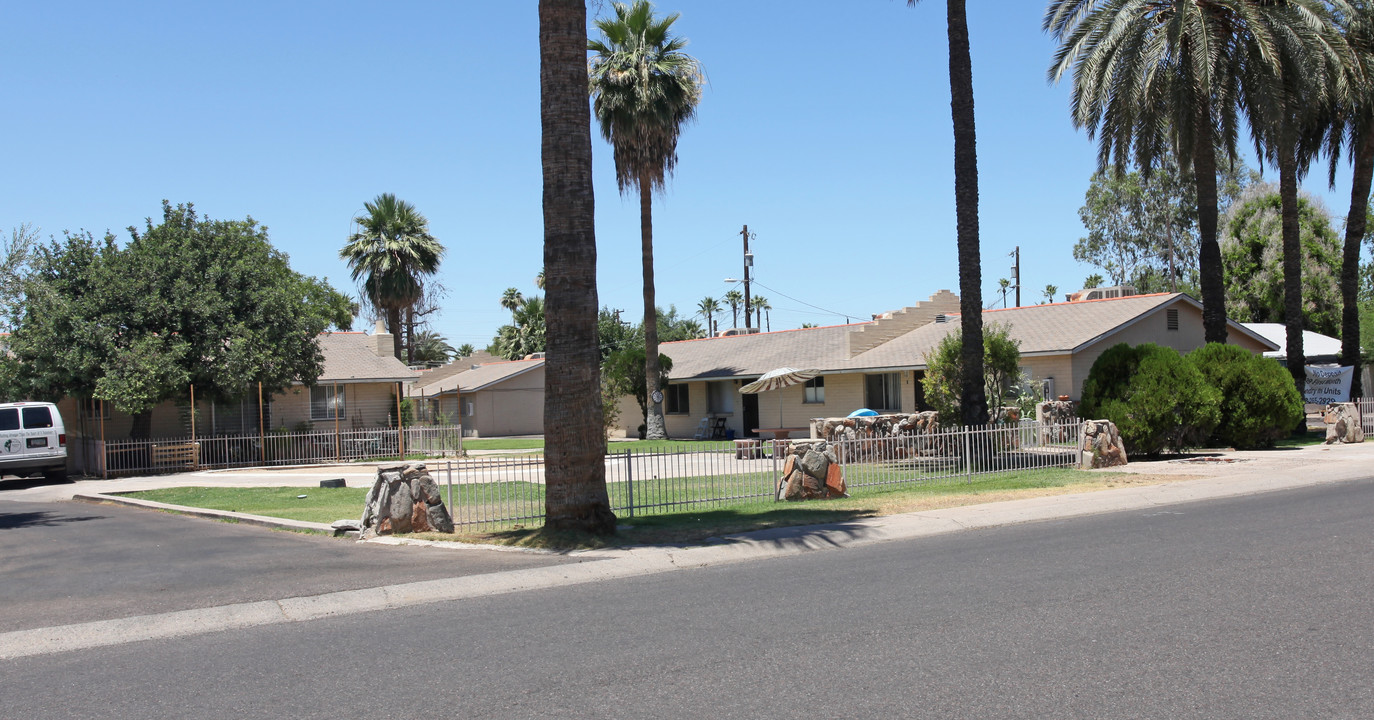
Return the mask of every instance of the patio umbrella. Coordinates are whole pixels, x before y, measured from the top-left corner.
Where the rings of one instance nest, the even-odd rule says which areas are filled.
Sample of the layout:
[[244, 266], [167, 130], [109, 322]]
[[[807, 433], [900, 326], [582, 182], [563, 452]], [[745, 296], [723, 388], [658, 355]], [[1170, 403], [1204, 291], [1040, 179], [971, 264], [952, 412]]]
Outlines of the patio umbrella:
[[[755, 394], [772, 390], [779, 390], [785, 387], [806, 382], [820, 375], [820, 371], [816, 369], [808, 369], [800, 370], [788, 367], [783, 367], [766, 372], [759, 379], [740, 388], [740, 393]], [[782, 427], [782, 403], [780, 398], [779, 403], [779, 427]]]

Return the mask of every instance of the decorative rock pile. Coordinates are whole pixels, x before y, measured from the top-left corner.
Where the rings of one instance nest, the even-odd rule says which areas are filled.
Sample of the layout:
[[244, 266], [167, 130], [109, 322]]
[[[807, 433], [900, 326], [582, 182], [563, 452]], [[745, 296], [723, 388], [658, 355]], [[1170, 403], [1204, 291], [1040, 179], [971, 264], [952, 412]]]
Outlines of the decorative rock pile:
[[[897, 459], [923, 454], [940, 454], [942, 441], [935, 435], [939, 429], [938, 412], [927, 411], [918, 413], [818, 419], [813, 422], [813, 435], [832, 443], [843, 443], [833, 448], [832, 452], [842, 456], [839, 460], [846, 462], [886, 459]], [[911, 437], [914, 441], [910, 443], [894, 443], [886, 438]]]
[[367, 495], [361, 522], [364, 536], [432, 531], [450, 533], [455, 530], [450, 514], [443, 504], [439, 486], [429, 474], [424, 463], [386, 468], [378, 467], [377, 478]]
[[777, 489], [777, 499], [782, 500], [798, 500], [848, 497], [841, 465], [830, 445], [824, 441], [794, 443], [789, 447]]
[[1077, 402], [1063, 400], [1061, 401], [1045, 401], [1036, 405], [1036, 421], [1042, 426], [1040, 442], [1045, 443], [1060, 443], [1076, 441], [1078, 430], [1076, 425], [1069, 426], [1077, 419]]
[[1344, 443], [1360, 443], [1364, 441], [1364, 435], [1358, 410], [1355, 403], [1346, 402], [1328, 404], [1325, 409], [1323, 418], [1327, 426], [1325, 444]]
[[1080, 448], [1082, 469], [1091, 469], [1122, 466], [1127, 464], [1126, 449], [1117, 427], [1110, 420], [1084, 420], [1083, 425], [1083, 440]]

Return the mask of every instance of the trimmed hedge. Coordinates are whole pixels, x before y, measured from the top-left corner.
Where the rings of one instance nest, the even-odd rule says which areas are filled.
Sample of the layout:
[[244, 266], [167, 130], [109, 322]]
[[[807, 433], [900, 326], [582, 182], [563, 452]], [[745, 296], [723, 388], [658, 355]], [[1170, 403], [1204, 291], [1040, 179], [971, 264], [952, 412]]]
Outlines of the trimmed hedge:
[[1180, 451], [1200, 444], [1208, 438], [1221, 420], [1221, 395], [1194, 365], [1186, 360], [1174, 349], [1149, 343], [1133, 346], [1122, 343], [1108, 349], [1095, 361], [1084, 384], [1080, 415], [1085, 418], [1109, 419], [1118, 427], [1129, 454], [1157, 454], [1164, 450]]
[[1211, 343], [1188, 354], [1187, 359], [1221, 395], [1221, 420], [1211, 438], [1220, 445], [1242, 448], [1273, 446], [1275, 440], [1287, 437], [1304, 416], [1303, 403], [1289, 372], [1275, 360], [1257, 355], [1237, 346]]

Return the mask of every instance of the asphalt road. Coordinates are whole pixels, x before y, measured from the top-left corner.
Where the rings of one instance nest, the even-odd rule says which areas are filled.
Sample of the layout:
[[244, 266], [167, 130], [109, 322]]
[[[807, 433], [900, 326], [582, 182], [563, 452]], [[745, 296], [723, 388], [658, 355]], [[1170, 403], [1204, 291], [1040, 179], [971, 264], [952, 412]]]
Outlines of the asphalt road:
[[1234, 499], [1007, 527], [529, 592], [0, 662], [0, 705], [6, 716], [121, 717], [619, 717], [1264, 718], [1374, 718], [1374, 482], [1361, 481]]
[[477, 550], [453, 550], [379, 545], [265, 529], [125, 507], [68, 502], [13, 502], [0, 499], [0, 632], [303, 595], [572, 562], [563, 556]]

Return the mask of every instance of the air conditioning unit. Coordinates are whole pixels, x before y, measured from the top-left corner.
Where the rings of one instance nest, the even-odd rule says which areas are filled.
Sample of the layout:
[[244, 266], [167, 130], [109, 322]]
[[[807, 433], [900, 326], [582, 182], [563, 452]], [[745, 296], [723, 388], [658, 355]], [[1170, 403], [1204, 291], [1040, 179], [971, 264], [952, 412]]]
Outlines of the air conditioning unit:
[[755, 334], [760, 332], [759, 328], [749, 327], [751, 328], [739, 328], [737, 327], [719, 331], [715, 337], [727, 337], [750, 334]]

